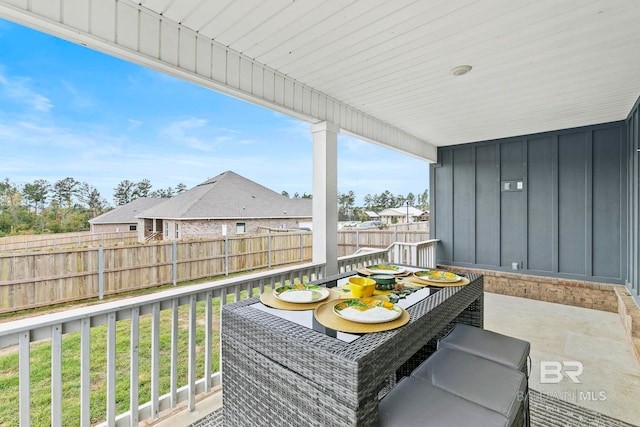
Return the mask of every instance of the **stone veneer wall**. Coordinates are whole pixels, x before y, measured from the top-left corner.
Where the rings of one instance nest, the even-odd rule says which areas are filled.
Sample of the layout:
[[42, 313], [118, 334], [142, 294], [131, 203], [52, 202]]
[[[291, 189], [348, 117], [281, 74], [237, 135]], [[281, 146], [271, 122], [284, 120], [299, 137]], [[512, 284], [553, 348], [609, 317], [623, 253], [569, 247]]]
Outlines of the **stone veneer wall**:
[[484, 275], [484, 284], [486, 292], [496, 293], [511, 296], [520, 297], [561, 304], [618, 313], [628, 335], [638, 361], [640, 362], [640, 309], [627, 289], [621, 285], [555, 278], [498, 271], [465, 268], [441, 265], [437, 267], [460, 272], [471, 272]]
[[617, 313], [618, 309], [618, 298], [615, 292], [616, 287], [625, 288], [620, 285], [573, 280], [489, 270], [471, 269], [449, 266], [442, 267], [457, 271], [484, 274], [485, 291], [489, 292], [562, 304]]

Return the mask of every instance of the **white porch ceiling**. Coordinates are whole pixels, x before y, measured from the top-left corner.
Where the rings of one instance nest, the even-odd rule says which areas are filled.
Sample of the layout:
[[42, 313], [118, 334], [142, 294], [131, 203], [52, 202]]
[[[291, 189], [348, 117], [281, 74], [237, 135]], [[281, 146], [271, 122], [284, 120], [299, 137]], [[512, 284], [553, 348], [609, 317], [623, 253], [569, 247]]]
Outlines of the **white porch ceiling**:
[[[640, 1], [634, 0], [393, 0], [217, 0], [0, 0], [0, 16], [34, 27], [274, 109], [314, 122], [330, 119], [347, 132], [419, 157], [435, 161], [435, 147], [553, 130], [624, 119], [640, 94]], [[464, 63], [474, 67], [467, 75], [454, 77], [449, 70]]]

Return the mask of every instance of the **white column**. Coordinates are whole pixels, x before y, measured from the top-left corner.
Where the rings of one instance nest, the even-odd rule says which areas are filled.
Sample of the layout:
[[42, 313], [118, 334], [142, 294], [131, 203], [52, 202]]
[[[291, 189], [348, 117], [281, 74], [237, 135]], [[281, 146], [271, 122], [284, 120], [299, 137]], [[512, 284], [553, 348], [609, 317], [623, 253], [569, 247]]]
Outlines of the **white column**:
[[322, 122], [311, 126], [311, 131], [313, 135], [313, 194], [312, 204], [313, 210], [313, 263], [326, 263], [326, 275], [338, 274], [337, 253], [337, 221], [338, 217], [337, 198], [337, 135], [340, 127], [330, 122]]

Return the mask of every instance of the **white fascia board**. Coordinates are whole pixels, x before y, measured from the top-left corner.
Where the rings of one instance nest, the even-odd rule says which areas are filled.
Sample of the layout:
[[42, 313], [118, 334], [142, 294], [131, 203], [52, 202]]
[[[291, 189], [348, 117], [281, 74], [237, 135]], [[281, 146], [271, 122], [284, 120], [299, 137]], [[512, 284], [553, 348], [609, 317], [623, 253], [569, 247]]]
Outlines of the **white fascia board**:
[[90, 0], [85, 4], [86, 10], [64, 21], [65, 0], [50, 0], [46, 2], [33, 2], [25, 0], [0, 0], [0, 16], [36, 29], [197, 84], [314, 124], [325, 121], [335, 123], [343, 132], [364, 140], [431, 162], [437, 162], [437, 148], [431, 144], [274, 70], [194, 31], [128, 0]]

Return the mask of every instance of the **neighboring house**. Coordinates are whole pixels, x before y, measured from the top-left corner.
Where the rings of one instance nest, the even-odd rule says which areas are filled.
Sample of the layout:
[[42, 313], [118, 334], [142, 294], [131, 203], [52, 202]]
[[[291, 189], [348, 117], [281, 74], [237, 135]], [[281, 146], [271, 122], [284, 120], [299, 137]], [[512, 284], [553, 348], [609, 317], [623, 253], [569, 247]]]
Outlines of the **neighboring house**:
[[137, 216], [138, 223], [139, 241], [143, 241], [149, 233], [161, 234], [163, 240], [173, 240], [217, 237], [247, 233], [254, 234], [265, 228], [293, 229], [308, 225], [312, 220], [312, 199], [291, 199], [239, 175], [231, 171], [227, 171], [196, 186], [191, 189], [141, 212]]
[[380, 218], [378, 214], [376, 212], [372, 211], [365, 211], [364, 213], [367, 219], [370, 220], [379, 220]]
[[91, 233], [93, 234], [119, 232], [124, 231], [136, 231], [138, 226], [138, 220], [135, 216], [143, 211], [156, 205], [166, 200], [159, 198], [147, 198], [143, 197], [126, 204], [118, 207], [108, 212], [89, 220]]
[[419, 217], [423, 214], [423, 211], [418, 209], [414, 207], [408, 207], [404, 206], [406, 207], [390, 208], [386, 209], [378, 213], [383, 224], [389, 225], [394, 224], [411, 223], [416, 222]]

